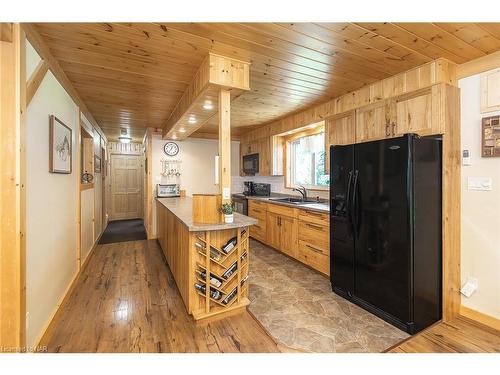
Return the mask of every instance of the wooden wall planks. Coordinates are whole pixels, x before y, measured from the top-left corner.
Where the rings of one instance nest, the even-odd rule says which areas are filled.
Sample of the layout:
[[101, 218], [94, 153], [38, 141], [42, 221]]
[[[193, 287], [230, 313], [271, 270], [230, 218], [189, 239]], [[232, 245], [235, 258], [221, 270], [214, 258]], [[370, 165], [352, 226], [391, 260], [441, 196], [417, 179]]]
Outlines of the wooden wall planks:
[[19, 24], [0, 24], [1, 33], [0, 48], [0, 155], [2, 160], [0, 185], [1, 189], [0, 204], [2, 223], [0, 230], [0, 351], [6, 351], [19, 352], [25, 350], [26, 334], [25, 330], [26, 322], [26, 235], [25, 231], [26, 219], [24, 214], [26, 201], [25, 192], [25, 143], [24, 134], [25, 130], [24, 119], [26, 111], [25, 44], [25, 35]]
[[[404, 85], [423, 84], [417, 74], [404, 82], [397, 75], [437, 59], [445, 58], [453, 63], [460, 64], [491, 53], [500, 48], [500, 28], [498, 24], [430, 23], [185, 23], [90, 23], [82, 24], [46, 23], [34, 25], [105, 132], [115, 138], [118, 134], [117, 129], [125, 124], [141, 140], [147, 126], [160, 127], [167, 121], [206, 55], [210, 52], [250, 62], [250, 91], [232, 101], [232, 126], [236, 135], [246, 132], [248, 128], [270, 123], [359, 89], [358, 95], [365, 99], [383, 94], [383, 86], [375, 86], [372, 93], [365, 86], [396, 75], [394, 84], [387, 81], [387, 91], [392, 87], [397, 92]], [[217, 133], [217, 116], [210, 118], [200, 133]], [[344, 104], [349, 108], [349, 102], [358, 98], [348, 98]]]
[[242, 135], [242, 140], [249, 140], [261, 138], [270, 135], [276, 135], [314, 123], [335, 115], [350, 111], [368, 104], [375, 103], [393, 97], [431, 86], [437, 83], [445, 83], [456, 85], [456, 65], [445, 59], [439, 59], [424, 65], [374, 83], [321, 104], [271, 123], [250, 131]]

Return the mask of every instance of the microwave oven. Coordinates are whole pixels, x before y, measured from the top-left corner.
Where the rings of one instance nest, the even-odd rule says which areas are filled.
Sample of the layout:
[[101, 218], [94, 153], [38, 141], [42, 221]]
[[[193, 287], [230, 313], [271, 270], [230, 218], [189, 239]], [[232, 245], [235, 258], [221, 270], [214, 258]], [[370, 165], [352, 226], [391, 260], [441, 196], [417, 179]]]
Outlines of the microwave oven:
[[168, 197], [179, 197], [180, 195], [180, 188], [179, 184], [157, 184], [157, 197], [161, 198]]
[[254, 175], [259, 172], [259, 155], [260, 154], [256, 153], [255, 154], [245, 155], [243, 157], [243, 172], [246, 174]]

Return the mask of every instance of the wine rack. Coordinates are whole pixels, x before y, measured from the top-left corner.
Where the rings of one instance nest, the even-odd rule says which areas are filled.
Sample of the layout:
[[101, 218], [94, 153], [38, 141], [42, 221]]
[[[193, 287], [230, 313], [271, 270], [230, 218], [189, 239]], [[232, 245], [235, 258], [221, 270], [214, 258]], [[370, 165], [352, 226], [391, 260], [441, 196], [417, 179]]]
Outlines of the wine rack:
[[[195, 232], [192, 238], [193, 254], [193, 266], [194, 274], [192, 287], [197, 298], [192, 314], [196, 320], [213, 316], [247, 306], [249, 302], [248, 298], [249, 272], [249, 227], [214, 231], [205, 231]], [[235, 246], [224, 253], [223, 249], [224, 245], [229, 243], [233, 239], [237, 240]]]

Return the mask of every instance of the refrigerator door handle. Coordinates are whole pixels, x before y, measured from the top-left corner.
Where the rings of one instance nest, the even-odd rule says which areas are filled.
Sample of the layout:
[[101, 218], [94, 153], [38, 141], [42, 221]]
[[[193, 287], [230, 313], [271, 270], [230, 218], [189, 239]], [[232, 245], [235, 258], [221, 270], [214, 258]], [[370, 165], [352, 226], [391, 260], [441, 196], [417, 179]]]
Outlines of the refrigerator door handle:
[[353, 233], [355, 238], [356, 238], [359, 230], [359, 219], [358, 215], [359, 211], [358, 206], [358, 184], [359, 180], [358, 179], [359, 172], [357, 169], [354, 173], [353, 191], [352, 194], [352, 201], [350, 205], [351, 209], [351, 214], [353, 225]]
[[353, 171], [351, 169], [348, 174], [347, 194], [346, 199], [346, 210], [348, 222], [351, 229], [352, 230], [354, 229], [353, 224], [351, 208], [351, 185], [353, 175]]

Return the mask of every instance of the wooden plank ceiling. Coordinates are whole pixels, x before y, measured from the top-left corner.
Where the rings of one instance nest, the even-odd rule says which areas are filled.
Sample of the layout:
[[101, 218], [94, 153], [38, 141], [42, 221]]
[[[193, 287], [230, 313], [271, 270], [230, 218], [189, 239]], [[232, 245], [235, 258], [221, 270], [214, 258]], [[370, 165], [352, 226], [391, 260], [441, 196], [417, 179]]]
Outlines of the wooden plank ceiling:
[[[130, 128], [135, 139], [141, 139], [147, 126], [162, 127], [205, 56], [211, 51], [251, 62], [251, 90], [233, 102], [231, 110], [233, 133], [238, 134], [253, 126], [260, 125], [327, 100], [440, 57], [444, 57], [456, 63], [462, 63], [500, 50], [500, 23], [226, 23], [166, 23], [162, 24], [68, 23], [34, 24], [47, 43], [53, 54], [108, 137], [115, 139], [121, 127]], [[217, 133], [216, 115], [214, 120], [206, 124], [199, 132]]]

